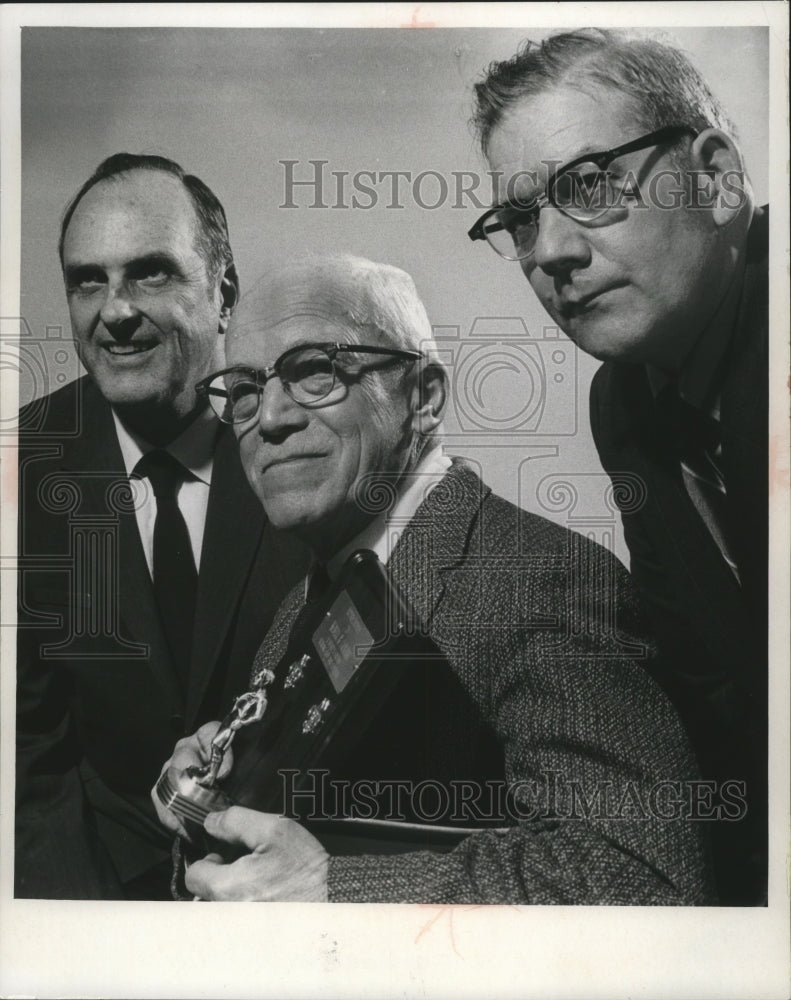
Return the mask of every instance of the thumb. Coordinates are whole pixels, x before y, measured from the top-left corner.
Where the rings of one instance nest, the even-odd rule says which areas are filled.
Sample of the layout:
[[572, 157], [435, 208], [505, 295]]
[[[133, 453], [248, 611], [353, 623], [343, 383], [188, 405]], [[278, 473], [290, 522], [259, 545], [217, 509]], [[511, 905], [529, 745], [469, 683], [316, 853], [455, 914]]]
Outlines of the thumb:
[[203, 824], [208, 835], [231, 845], [244, 847], [251, 851], [267, 846], [275, 839], [277, 826], [282, 823], [282, 818], [275, 814], [264, 813], [238, 806], [232, 806], [225, 810], [208, 814]]

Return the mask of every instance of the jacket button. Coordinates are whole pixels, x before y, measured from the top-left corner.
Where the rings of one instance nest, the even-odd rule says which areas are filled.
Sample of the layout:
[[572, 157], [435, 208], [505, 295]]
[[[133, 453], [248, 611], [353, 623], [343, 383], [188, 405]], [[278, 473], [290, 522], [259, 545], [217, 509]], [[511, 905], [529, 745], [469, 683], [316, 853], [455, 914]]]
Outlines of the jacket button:
[[176, 735], [180, 737], [184, 735], [184, 717], [178, 714], [174, 714], [170, 718], [171, 731]]

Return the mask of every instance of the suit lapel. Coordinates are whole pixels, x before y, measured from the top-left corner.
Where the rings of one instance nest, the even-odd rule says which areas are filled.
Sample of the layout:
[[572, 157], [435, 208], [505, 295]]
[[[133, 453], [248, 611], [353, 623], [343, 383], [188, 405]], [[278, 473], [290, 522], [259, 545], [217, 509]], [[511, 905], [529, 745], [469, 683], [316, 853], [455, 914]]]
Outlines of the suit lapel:
[[84, 404], [82, 411], [88, 433], [83, 433], [65, 448], [63, 464], [66, 469], [76, 476], [83, 499], [79, 512], [82, 517], [107, 520], [109, 514], [118, 523], [118, 552], [116, 581], [102, 580], [102, 595], [106, 595], [108, 587], [117, 588], [120, 623], [123, 638], [148, 647], [147, 663], [153, 675], [166, 693], [170, 704], [177, 708], [183, 700], [162, 629], [134, 512], [121, 503], [112, 501], [110, 488], [113, 483], [127, 483], [127, 477], [110, 409], [92, 382], [86, 379]]
[[474, 523], [485, 497], [491, 492], [471, 470], [455, 459], [453, 466], [423, 502], [404, 531], [392, 555], [388, 568], [395, 582], [409, 600], [421, 626], [428, 629], [445, 589], [445, 577], [467, 553]]
[[672, 566], [672, 578], [684, 580], [684, 590], [675, 596], [679, 602], [688, 606], [690, 616], [696, 618], [712, 644], [720, 649], [726, 659], [744, 643], [744, 606], [740, 588], [685, 489], [677, 460], [655, 420], [653, 401], [643, 368], [633, 368], [625, 372], [629, 381], [626, 410], [617, 416], [623, 432], [619, 445], [622, 466], [633, 472], [646, 484], [646, 507], [636, 516], [650, 519], [653, 524], [651, 535], [657, 539], [660, 558]]
[[210, 495], [203, 541], [193, 641], [193, 656], [187, 705], [187, 725], [196, 716], [219, 657], [253, 561], [259, 547], [265, 520], [262, 508], [245, 479], [233, 433], [222, 427], [215, 452]]
[[767, 212], [761, 212], [751, 230], [745, 279], [721, 400], [722, 462], [726, 485], [730, 519], [729, 530], [746, 593], [760, 596], [755, 609], [765, 616], [768, 539], [766, 531], [768, 502], [768, 298], [766, 261], [767, 251]]

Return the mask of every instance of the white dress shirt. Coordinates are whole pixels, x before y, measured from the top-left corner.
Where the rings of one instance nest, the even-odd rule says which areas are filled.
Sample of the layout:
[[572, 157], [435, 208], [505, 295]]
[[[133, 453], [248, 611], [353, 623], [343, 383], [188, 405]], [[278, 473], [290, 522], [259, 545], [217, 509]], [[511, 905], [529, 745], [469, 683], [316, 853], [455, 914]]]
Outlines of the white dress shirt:
[[[212, 410], [208, 407], [165, 449], [184, 466], [188, 474], [177, 492], [177, 503], [186, 523], [196, 567], [199, 569], [212, 474], [214, 449], [219, 428], [219, 422]], [[153, 535], [157, 509], [157, 503], [149, 481], [132, 475], [139, 460], [154, 447], [125, 425], [114, 409], [113, 417], [126, 471], [134, 497], [136, 520], [149, 572], [153, 576]]]
[[405, 476], [401, 484], [396, 501], [391, 510], [384, 511], [375, 518], [349, 543], [328, 562], [326, 569], [331, 581], [337, 576], [347, 558], [358, 549], [368, 549], [375, 552], [382, 564], [386, 565], [403, 532], [427, 496], [442, 479], [452, 465], [451, 459], [445, 455], [441, 442], [437, 442], [421, 458], [416, 468]]

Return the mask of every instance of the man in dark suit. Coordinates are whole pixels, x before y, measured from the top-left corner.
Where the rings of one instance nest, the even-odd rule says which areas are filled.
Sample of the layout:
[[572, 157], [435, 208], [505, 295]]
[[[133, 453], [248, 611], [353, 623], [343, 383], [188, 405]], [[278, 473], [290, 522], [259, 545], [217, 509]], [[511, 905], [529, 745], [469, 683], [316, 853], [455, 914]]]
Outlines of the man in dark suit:
[[238, 283], [222, 205], [200, 180], [164, 158], [118, 154], [103, 162], [70, 203], [61, 226], [60, 252], [75, 346], [88, 375], [23, 409], [19, 427], [19, 588], [16, 858], [16, 896], [53, 898], [169, 898], [169, 842], [156, 822], [147, 791], [175, 737], [226, 710], [284, 593], [299, 575], [301, 557], [294, 544], [274, 534], [244, 479], [233, 435], [194, 394], [194, 384], [223, 358], [222, 337], [237, 299]]
[[580, 348], [605, 362], [592, 381], [591, 425], [602, 464], [616, 483], [621, 473], [639, 477], [644, 489], [621, 508], [632, 573], [643, 594], [660, 651], [653, 671], [682, 713], [706, 780], [744, 782], [748, 809], [738, 822], [716, 825], [714, 842], [717, 876], [723, 903], [758, 904], [766, 900], [767, 810], [767, 677], [768, 427], [767, 212], [755, 207], [731, 123], [695, 68], [680, 51], [651, 39], [592, 30], [550, 36], [538, 45], [527, 43], [512, 59], [493, 65], [477, 89], [476, 121], [483, 150], [497, 176], [497, 205], [469, 232], [472, 239], [486, 239], [501, 256], [517, 261], [547, 312]]
[[[398, 785], [412, 793], [411, 815], [427, 820], [418, 789], [441, 777], [450, 797], [466, 775], [481, 820], [499, 820], [504, 829], [476, 829], [451, 850], [376, 851], [362, 840], [340, 853], [293, 819], [235, 805], [206, 817], [205, 831], [244, 856], [212, 853], [187, 867], [186, 887], [202, 899], [235, 899], [482, 903], [704, 903], [710, 899], [702, 828], [690, 798], [695, 776], [693, 757], [673, 708], [637, 661], [649, 654], [629, 577], [612, 556], [596, 544], [494, 496], [473, 471], [444, 455], [439, 431], [447, 384], [425, 312], [409, 277], [397, 269], [341, 256], [284, 267], [246, 297], [229, 330], [229, 368], [209, 382], [223, 418], [234, 423], [245, 471], [271, 522], [308, 543], [318, 561], [307, 588], [302, 583], [287, 597], [255, 660], [253, 679], [269, 678], [273, 712], [291, 684], [290, 647], [305, 598], [321, 575], [335, 580], [350, 552], [370, 548], [380, 557], [418, 625], [451, 668], [426, 700], [420, 687], [399, 711], [385, 711], [363, 736], [347, 717], [338, 739], [354, 745], [353, 759], [332, 777], [353, 775], [349, 791]], [[173, 788], [185, 767], [204, 763], [219, 724], [213, 722], [178, 744], [162, 775]], [[355, 806], [339, 805], [331, 816], [324, 798], [316, 812], [348, 833]], [[488, 778], [514, 795], [510, 808], [482, 804]], [[404, 771], [410, 743], [425, 754], [422, 773]], [[174, 832], [186, 829], [153, 793], [161, 820]], [[396, 837], [399, 821], [384, 803], [376, 816]], [[231, 750], [217, 773], [221, 780], [233, 775]]]

